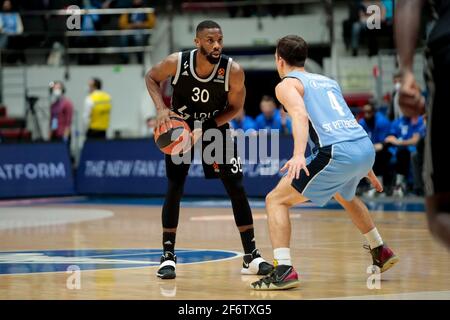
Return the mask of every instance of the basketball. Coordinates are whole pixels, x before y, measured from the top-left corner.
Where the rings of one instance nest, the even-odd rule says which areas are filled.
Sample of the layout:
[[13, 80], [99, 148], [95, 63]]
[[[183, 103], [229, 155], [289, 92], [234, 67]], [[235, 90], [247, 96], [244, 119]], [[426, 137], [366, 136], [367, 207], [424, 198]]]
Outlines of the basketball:
[[163, 126], [158, 127], [160, 128], [155, 128], [154, 138], [156, 143], [158, 147], [162, 152], [166, 154], [173, 155], [177, 154], [184, 153], [189, 150], [192, 144], [192, 140], [191, 131], [188, 125], [181, 117], [175, 116], [170, 116], [170, 120], [173, 127], [162, 134]]

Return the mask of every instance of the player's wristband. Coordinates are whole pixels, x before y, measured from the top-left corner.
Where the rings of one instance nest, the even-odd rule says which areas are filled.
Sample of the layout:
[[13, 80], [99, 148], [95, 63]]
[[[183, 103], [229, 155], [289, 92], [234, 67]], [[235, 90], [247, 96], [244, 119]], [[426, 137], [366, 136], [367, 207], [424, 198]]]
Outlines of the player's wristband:
[[218, 127], [216, 121], [212, 118], [203, 121], [202, 126], [202, 131], [204, 132], [209, 129], [214, 129]]

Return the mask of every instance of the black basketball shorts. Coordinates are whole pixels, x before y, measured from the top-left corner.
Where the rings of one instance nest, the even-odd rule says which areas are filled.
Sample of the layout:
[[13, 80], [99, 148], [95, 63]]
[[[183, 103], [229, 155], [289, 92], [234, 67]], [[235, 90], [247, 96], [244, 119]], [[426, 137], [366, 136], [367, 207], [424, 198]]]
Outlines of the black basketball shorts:
[[[172, 180], [183, 178], [187, 175], [195, 155], [194, 149], [197, 148], [202, 157], [202, 163], [205, 179], [211, 179], [229, 177], [241, 178], [243, 175], [243, 170], [242, 161], [238, 155], [237, 144], [234, 138], [232, 137], [227, 125], [215, 130], [217, 135], [220, 131], [220, 137], [221, 143], [216, 143], [216, 139], [214, 138], [209, 141], [198, 141], [195, 148], [189, 151], [182, 159], [187, 160], [180, 164], [179, 159], [175, 159], [169, 155], [165, 155], [166, 172], [166, 176]], [[204, 134], [202, 138], [206, 138]], [[197, 145], [201, 142], [201, 146]]]
[[424, 168], [423, 176], [425, 184], [426, 194], [430, 196], [439, 193], [450, 192], [450, 184], [448, 179], [450, 178], [450, 167], [446, 156], [443, 156], [443, 149], [449, 145], [447, 127], [450, 120], [450, 42], [440, 48], [427, 49], [426, 54], [427, 68], [425, 68], [425, 77], [427, 81], [429, 96], [427, 110], [427, 132], [425, 145]]

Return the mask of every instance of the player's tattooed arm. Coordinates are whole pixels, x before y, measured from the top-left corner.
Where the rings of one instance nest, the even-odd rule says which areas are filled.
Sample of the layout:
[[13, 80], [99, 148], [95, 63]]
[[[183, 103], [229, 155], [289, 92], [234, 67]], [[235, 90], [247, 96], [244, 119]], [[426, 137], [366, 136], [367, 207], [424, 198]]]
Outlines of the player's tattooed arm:
[[156, 127], [160, 127], [161, 125], [165, 125], [166, 130], [167, 129], [172, 127], [169, 117], [170, 113], [170, 109], [164, 103], [161, 90], [160, 83], [170, 77], [175, 75], [177, 71], [178, 57], [178, 53], [173, 53], [160, 62], [154, 66], [146, 73], [145, 78], [146, 85], [148, 90], [149, 94], [153, 100], [157, 111]]
[[245, 96], [246, 96], [245, 79], [245, 75], [243, 70], [241, 66], [236, 62], [232, 62], [231, 66], [229, 84], [228, 100], [228, 104], [227, 108], [218, 115], [215, 119], [217, 126], [221, 126], [227, 123], [233, 119], [244, 106]]

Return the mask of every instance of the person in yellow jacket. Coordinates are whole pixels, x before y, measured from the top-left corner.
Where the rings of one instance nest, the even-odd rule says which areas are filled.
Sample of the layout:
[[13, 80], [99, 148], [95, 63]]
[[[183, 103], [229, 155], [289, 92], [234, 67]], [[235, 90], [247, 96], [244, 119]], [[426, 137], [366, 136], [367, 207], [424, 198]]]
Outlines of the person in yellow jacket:
[[[123, 47], [134, 46], [146, 46], [148, 42], [148, 34], [141, 33], [138, 30], [152, 29], [154, 27], [156, 18], [154, 13], [132, 13], [128, 14], [122, 14], [119, 19], [119, 28], [123, 30], [136, 30], [136, 33], [132, 35], [121, 35], [121, 44]], [[144, 4], [143, 0], [133, 0], [132, 5], [134, 9], [144, 8]], [[123, 63], [128, 63], [129, 59], [129, 55], [124, 52], [121, 56]], [[143, 64], [143, 55], [142, 51], [137, 53], [138, 63]]]
[[86, 136], [87, 139], [106, 139], [106, 132], [109, 126], [111, 110], [112, 107], [111, 98], [109, 94], [101, 90], [102, 86], [101, 80], [97, 78], [92, 78], [89, 82], [89, 95], [86, 97], [83, 117], [86, 129], [87, 129]]

